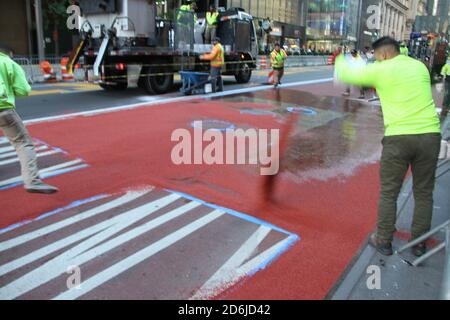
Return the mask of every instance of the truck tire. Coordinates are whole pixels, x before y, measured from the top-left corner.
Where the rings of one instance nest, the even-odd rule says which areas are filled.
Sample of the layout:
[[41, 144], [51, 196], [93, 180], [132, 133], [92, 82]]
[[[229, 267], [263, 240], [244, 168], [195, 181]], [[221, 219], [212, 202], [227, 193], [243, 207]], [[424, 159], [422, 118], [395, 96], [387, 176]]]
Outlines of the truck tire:
[[236, 81], [239, 83], [248, 83], [250, 80], [252, 75], [252, 71], [248, 64], [246, 63], [245, 63], [241, 65], [240, 66], [238, 73], [235, 76]]
[[119, 82], [118, 83], [112, 84], [108, 84], [100, 83], [99, 86], [103, 89], [107, 91], [121, 91], [126, 90], [128, 85], [127, 83]]
[[[150, 94], [163, 94], [168, 92], [172, 89], [174, 80], [173, 74], [171, 70], [167, 68], [155, 68], [150, 67], [142, 70], [144, 75], [141, 79], [142, 85], [146, 91]], [[162, 74], [160, 75], [153, 75], [151, 74]]]

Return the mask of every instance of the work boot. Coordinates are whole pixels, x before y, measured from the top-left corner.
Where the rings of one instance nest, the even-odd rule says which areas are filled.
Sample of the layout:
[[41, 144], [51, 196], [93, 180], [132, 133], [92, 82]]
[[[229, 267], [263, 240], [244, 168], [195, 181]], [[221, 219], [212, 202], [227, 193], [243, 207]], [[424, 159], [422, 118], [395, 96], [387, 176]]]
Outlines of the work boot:
[[373, 247], [380, 253], [384, 255], [389, 256], [393, 254], [392, 245], [390, 241], [379, 239], [376, 233], [372, 233], [369, 238], [369, 244]]
[[427, 250], [425, 241], [420, 243], [412, 247], [412, 253], [417, 257], [419, 257], [425, 254]]
[[25, 187], [25, 190], [30, 193], [50, 194], [51, 194], [55, 193], [59, 191], [59, 189], [53, 186], [46, 184], [42, 182], [37, 182]]

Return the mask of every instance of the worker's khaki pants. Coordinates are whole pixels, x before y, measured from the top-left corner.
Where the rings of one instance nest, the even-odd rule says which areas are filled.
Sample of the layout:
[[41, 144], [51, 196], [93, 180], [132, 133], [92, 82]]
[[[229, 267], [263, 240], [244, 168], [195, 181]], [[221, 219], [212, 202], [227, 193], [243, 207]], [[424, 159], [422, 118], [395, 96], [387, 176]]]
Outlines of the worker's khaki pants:
[[440, 147], [441, 135], [438, 133], [429, 133], [427, 134], [388, 136], [384, 137], [382, 142], [383, 148], [380, 166], [380, 172], [381, 188], [378, 209], [378, 221], [377, 236], [381, 239], [387, 241], [392, 241], [395, 230], [395, 226], [397, 214], [397, 199], [403, 183], [405, 175], [411, 166], [413, 181], [413, 192], [415, 204], [411, 232], [412, 239], [419, 237], [430, 230], [433, 208], [433, 193], [435, 181], [435, 175]]
[[216, 26], [209, 26], [209, 24], [206, 28], [205, 33], [205, 44], [211, 44], [213, 40], [216, 36], [216, 30], [217, 30]]
[[15, 149], [20, 160], [22, 176], [26, 187], [38, 182], [40, 182], [36, 155], [34, 145], [20, 117], [14, 109], [9, 109], [5, 110], [0, 110], [0, 127], [8, 139]]

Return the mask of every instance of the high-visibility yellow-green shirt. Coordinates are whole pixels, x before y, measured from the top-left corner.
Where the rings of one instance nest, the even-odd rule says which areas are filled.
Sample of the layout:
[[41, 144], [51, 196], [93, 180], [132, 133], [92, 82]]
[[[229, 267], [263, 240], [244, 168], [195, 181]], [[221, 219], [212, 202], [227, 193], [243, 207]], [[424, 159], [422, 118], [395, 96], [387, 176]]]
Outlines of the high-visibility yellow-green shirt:
[[423, 63], [417, 60], [407, 56], [399, 55], [394, 58], [365, 65], [352, 66], [346, 61], [344, 55], [339, 55], [336, 60], [335, 66], [337, 78], [346, 83], [366, 87], [374, 87], [377, 91], [377, 93], [380, 98], [384, 121], [385, 132], [385, 136], [403, 135], [433, 133], [440, 133], [440, 125], [432, 95], [429, 71]]
[[409, 51], [407, 47], [400, 47], [400, 53], [407, 56], [409, 55]]
[[216, 26], [218, 22], [218, 12], [207, 12], [206, 14], [206, 18], [208, 26]]
[[[190, 12], [192, 12], [194, 19], [194, 24], [196, 24], [197, 20], [197, 14], [192, 10], [191, 5], [187, 4], [180, 6], [180, 11]], [[180, 20], [181, 18], [181, 12], [179, 12], [178, 17], [177, 15], [177, 20]]]
[[450, 74], [450, 67], [449, 63], [446, 63], [442, 68], [440, 74], [443, 76], [449, 76]]
[[15, 96], [27, 96], [31, 92], [31, 88], [26, 79], [25, 73], [23, 69], [7, 55], [0, 52], [0, 90], [1, 94], [0, 101], [0, 109], [10, 109], [15, 108]]

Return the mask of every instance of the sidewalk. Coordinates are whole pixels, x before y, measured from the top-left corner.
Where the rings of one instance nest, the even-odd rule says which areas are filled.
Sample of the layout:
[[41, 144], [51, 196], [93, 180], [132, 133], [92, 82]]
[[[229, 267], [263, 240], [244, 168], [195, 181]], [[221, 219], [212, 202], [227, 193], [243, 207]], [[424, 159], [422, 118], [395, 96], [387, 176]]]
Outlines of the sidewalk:
[[[443, 274], [445, 254], [445, 250], [441, 250], [417, 267], [410, 266], [397, 254], [386, 258], [366, 243], [354, 260], [349, 266], [341, 279], [327, 297], [331, 299], [349, 299], [353, 300], [380, 299], [402, 299], [414, 300], [419, 299], [430, 300], [439, 298]], [[439, 161], [436, 177], [436, 184], [434, 194], [434, 207], [432, 228], [450, 219], [450, 198], [448, 194], [450, 182], [450, 160]], [[412, 181], [411, 176], [404, 185], [398, 201], [398, 210], [397, 231], [393, 245], [395, 250], [406, 244], [409, 238], [409, 233], [414, 207], [414, 200], [412, 194]], [[367, 271], [369, 266], [379, 266], [381, 271], [381, 289], [368, 289], [367, 282], [373, 272]], [[441, 231], [435, 235], [428, 241], [428, 245], [433, 247], [444, 241], [445, 233]], [[442, 125], [443, 138], [447, 140], [450, 138], [450, 118], [448, 117]], [[408, 250], [402, 253], [403, 257], [410, 261], [415, 258]]]

